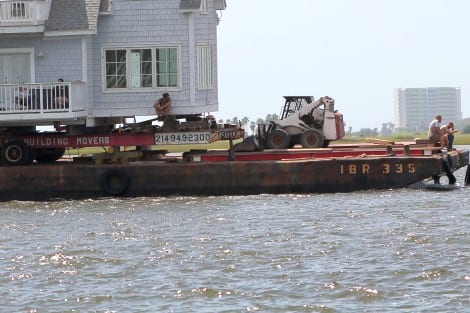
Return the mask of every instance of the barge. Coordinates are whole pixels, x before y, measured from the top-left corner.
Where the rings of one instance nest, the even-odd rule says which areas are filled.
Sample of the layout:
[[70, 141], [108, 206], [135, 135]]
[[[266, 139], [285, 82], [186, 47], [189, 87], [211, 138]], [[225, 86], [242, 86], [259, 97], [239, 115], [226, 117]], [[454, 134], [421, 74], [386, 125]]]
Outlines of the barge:
[[123, 152], [97, 155], [93, 158], [74, 157], [49, 164], [33, 164], [26, 166], [9, 166], [1, 168], [0, 185], [0, 200], [40, 200], [97, 198], [109, 196], [129, 197], [152, 196], [185, 195], [191, 196], [299, 193], [341, 193], [372, 189], [376, 190], [403, 188], [431, 177], [438, 184], [441, 175], [447, 176], [450, 184], [456, 183], [453, 171], [466, 166], [468, 178], [469, 150], [455, 150], [444, 153], [437, 148], [426, 145], [386, 145], [368, 144], [366, 145], [337, 145], [327, 148], [266, 150], [257, 152], [218, 151], [194, 150], [178, 155], [172, 155], [160, 150]]
[[[26, 1], [0, 0], [0, 35], [2, 44], [0, 73], [3, 79], [0, 88], [0, 200], [48, 200], [56, 198], [94, 198], [104, 196], [217, 195], [233, 194], [343, 192], [371, 189], [400, 188], [429, 177], [437, 183], [444, 172], [451, 184], [456, 182], [452, 170], [468, 165], [468, 151], [452, 151], [447, 154], [426, 145], [332, 146], [333, 142], [345, 136], [343, 116], [336, 108], [333, 97], [325, 96], [316, 99], [312, 96], [286, 96], [279, 119], [258, 125], [256, 134], [225, 151], [191, 151], [178, 156], [171, 156], [157, 149], [166, 144], [207, 144], [219, 140], [232, 140], [245, 137], [239, 123], [223, 124], [208, 112], [218, 112], [217, 49], [217, 26], [220, 21], [220, 13], [226, 9], [226, 1], [149, 1], [131, 6], [122, 4], [123, 0], [105, 1]], [[89, 157], [63, 158], [66, 150], [86, 147], [100, 147], [114, 151]], [[167, 115], [137, 123], [136, 117], [149, 117], [159, 113], [155, 106], [162, 94], [171, 94], [171, 109]], [[40, 127], [54, 128], [54, 132], [44, 133]], [[139, 20], [126, 18], [139, 15]], [[132, 148], [136, 149], [130, 152], [119, 151]]]

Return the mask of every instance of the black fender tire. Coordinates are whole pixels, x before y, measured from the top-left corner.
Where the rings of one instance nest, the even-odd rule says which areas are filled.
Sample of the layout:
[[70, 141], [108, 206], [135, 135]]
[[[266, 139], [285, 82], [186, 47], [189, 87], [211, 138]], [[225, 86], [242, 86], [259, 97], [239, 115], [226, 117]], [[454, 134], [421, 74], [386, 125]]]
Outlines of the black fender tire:
[[266, 141], [267, 141], [267, 147], [270, 149], [284, 149], [288, 148], [290, 143], [290, 139], [288, 134], [285, 130], [281, 129], [274, 129], [268, 133]]
[[34, 156], [32, 149], [23, 142], [24, 141], [15, 140], [9, 142], [5, 144], [2, 150], [2, 155], [6, 162], [10, 165], [24, 165], [32, 163]]
[[450, 157], [447, 156], [442, 159], [442, 163], [444, 171], [445, 172], [447, 177], [448, 177], [449, 183], [450, 184], [455, 184], [457, 180], [455, 176], [452, 171], [451, 161]]
[[35, 158], [38, 163], [52, 163], [56, 161], [62, 157], [63, 156], [65, 152], [65, 148], [53, 148], [49, 149], [35, 149], [36, 153], [36, 154]]
[[464, 182], [465, 186], [466, 186], [470, 185], [470, 165], [467, 165], [467, 168]]
[[118, 169], [112, 169], [105, 172], [101, 175], [99, 183], [102, 190], [106, 195], [113, 196], [120, 196], [124, 194], [127, 190], [130, 184], [130, 177], [126, 171]]
[[314, 129], [308, 129], [303, 132], [300, 136], [300, 144], [305, 148], [314, 148], [323, 147], [324, 141], [323, 135], [318, 131]]

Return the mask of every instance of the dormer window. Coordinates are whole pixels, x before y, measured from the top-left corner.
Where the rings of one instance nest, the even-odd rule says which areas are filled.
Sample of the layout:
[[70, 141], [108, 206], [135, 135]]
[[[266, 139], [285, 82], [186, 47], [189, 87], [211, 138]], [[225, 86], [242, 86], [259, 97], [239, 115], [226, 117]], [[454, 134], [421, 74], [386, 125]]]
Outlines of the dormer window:
[[100, 3], [99, 13], [104, 15], [109, 14], [111, 13], [112, 5], [112, 0], [102, 0]]
[[226, 4], [226, 0], [214, 0], [214, 5], [216, 10], [225, 10], [227, 5]]
[[180, 9], [182, 13], [186, 13], [199, 12], [206, 14], [208, 13], [208, 5], [207, 0], [181, 0], [180, 5]]

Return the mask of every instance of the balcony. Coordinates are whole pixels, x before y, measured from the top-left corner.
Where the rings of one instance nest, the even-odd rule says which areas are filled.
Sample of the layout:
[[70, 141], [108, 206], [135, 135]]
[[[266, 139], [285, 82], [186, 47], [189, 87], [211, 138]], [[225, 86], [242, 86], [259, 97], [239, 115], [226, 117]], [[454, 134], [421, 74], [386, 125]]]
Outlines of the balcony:
[[8, 84], [0, 85], [0, 125], [13, 125], [17, 126], [32, 125], [46, 125], [53, 121], [73, 121], [85, 117], [86, 113], [87, 90], [84, 82], [66, 82], [62, 83]]
[[11, 33], [21, 33], [40, 32], [44, 31], [44, 25], [48, 18], [51, 0], [0, 0], [0, 34]]

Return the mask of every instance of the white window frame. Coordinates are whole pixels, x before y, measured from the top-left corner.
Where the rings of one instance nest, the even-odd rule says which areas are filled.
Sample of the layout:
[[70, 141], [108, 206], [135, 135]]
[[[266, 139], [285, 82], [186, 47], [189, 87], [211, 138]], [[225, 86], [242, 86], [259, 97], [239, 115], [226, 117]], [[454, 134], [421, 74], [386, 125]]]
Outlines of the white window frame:
[[213, 87], [214, 79], [214, 74], [213, 67], [214, 69], [213, 56], [213, 45], [210, 43], [200, 43], [202, 44], [197, 44], [196, 48], [197, 60], [197, 87], [199, 90], [204, 89], [210, 89]]
[[[118, 46], [113, 45], [111, 46], [104, 46], [102, 49], [102, 72], [101, 76], [102, 82], [102, 91], [105, 93], [134, 92], [151, 92], [164, 90], [167, 91], [180, 91], [182, 84], [182, 72], [181, 49], [181, 43], [170, 43], [163, 45], [146, 45]], [[142, 50], [147, 49], [151, 50], [152, 66], [152, 87], [131, 87], [132, 76], [131, 73], [131, 50]], [[157, 86], [157, 76], [156, 53], [156, 49], [171, 48], [176, 49], [177, 61], [177, 81], [176, 86]], [[106, 57], [106, 52], [115, 50], [126, 50], [126, 88], [107, 88]]]

